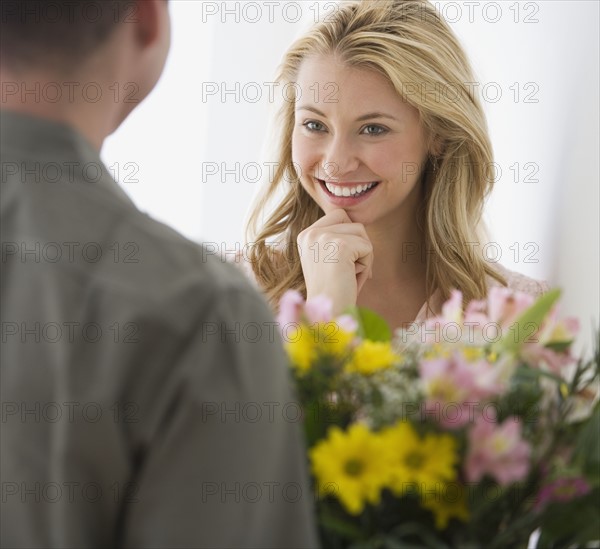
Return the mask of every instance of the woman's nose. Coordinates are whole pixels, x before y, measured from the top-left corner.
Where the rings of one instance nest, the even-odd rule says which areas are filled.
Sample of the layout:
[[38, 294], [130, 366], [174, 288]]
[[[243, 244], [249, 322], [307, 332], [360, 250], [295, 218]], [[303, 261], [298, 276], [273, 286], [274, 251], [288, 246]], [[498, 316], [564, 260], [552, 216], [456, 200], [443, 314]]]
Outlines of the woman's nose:
[[322, 164], [323, 175], [328, 180], [333, 180], [342, 181], [344, 177], [357, 169], [360, 163], [355, 148], [350, 140], [339, 137], [333, 137], [327, 145], [323, 155]]

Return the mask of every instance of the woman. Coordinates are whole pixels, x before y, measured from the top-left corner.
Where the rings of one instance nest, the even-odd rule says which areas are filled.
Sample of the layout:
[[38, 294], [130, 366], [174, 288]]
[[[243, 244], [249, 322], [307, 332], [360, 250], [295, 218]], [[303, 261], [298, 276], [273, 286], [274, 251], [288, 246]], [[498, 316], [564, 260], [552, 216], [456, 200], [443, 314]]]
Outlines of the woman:
[[[427, 0], [365, 0], [345, 4], [292, 46], [284, 58], [278, 79], [291, 97], [282, 108], [282, 135], [277, 170], [250, 217], [248, 236], [253, 245], [249, 257], [255, 277], [275, 307], [286, 289], [298, 289], [308, 297], [324, 293], [332, 298], [336, 314], [352, 304], [367, 307], [382, 315], [394, 329], [437, 313], [453, 288], [461, 289], [465, 301], [484, 297], [490, 285], [506, 285], [538, 296], [546, 286], [489, 262], [482, 256], [482, 207], [492, 187], [492, 149], [481, 104], [467, 83], [475, 81], [468, 61], [452, 31]], [[262, 225], [268, 205], [283, 192], [283, 196]]]

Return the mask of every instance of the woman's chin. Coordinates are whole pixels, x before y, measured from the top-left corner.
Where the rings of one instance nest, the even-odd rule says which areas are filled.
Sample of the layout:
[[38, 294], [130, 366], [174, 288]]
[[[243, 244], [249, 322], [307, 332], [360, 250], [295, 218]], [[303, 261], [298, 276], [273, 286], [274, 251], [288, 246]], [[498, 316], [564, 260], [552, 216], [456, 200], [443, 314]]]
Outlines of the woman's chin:
[[344, 208], [327, 203], [328, 204], [319, 204], [320, 207], [326, 215], [336, 210], [343, 209], [346, 213], [353, 223], [360, 223], [366, 226], [372, 222], [372, 216], [365, 212], [360, 211], [353, 208]]

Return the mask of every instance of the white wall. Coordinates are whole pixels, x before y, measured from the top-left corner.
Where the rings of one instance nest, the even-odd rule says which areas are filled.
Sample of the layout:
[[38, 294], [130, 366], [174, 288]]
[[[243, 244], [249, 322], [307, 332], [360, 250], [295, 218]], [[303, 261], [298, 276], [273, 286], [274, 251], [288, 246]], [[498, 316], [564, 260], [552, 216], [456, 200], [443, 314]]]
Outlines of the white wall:
[[[255, 2], [192, 0], [170, 0], [173, 31], [172, 47], [164, 73], [157, 87], [146, 100], [105, 143], [102, 155], [107, 164], [121, 166], [121, 183], [140, 209], [171, 225], [191, 240], [216, 242], [232, 249], [242, 240], [242, 226], [247, 207], [258, 187], [258, 183], [249, 183], [244, 177], [254, 180], [257, 174], [256, 164], [262, 170], [269, 170], [262, 159], [263, 141], [273, 104], [271, 98], [276, 68], [286, 48], [314, 20], [316, 2]], [[135, 166], [140, 168], [133, 178]]]
[[[546, 279], [565, 288], [565, 309], [582, 317], [586, 333], [589, 319], [599, 317], [598, 202], [599, 175], [598, 160], [598, 39], [599, 3], [585, 0], [544, 0], [540, 1], [466, 2], [434, 1], [462, 41], [474, 65], [501, 176], [485, 213], [497, 246], [489, 248], [489, 255], [500, 252], [503, 265], [528, 275]], [[272, 106], [269, 95], [278, 62], [288, 45], [318, 16], [333, 12], [334, 3], [326, 2], [172, 0], [173, 46], [164, 76], [154, 93], [107, 142], [102, 155], [109, 165], [119, 164], [122, 178], [139, 179], [139, 183], [121, 183], [140, 208], [171, 225], [191, 239], [213, 242], [232, 250], [243, 241], [242, 228], [249, 203], [256, 191], [259, 168], [266, 173], [262, 148]], [[139, 172], [132, 177], [133, 165], [139, 166]]]

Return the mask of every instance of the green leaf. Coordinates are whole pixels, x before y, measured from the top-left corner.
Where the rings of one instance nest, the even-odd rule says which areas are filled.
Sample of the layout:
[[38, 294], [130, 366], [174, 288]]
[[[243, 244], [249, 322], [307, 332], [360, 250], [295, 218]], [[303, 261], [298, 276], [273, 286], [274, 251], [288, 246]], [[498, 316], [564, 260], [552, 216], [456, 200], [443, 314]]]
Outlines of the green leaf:
[[403, 538], [411, 539], [411, 535], [420, 538], [423, 542], [422, 547], [428, 547], [434, 549], [448, 549], [448, 545], [438, 538], [432, 530], [424, 524], [416, 522], [403, 523], [393, 529], [390, 533], [390, 538], [396, 542], [394, 545], [389, 545], [389, 547], [401, 547], [406, 548], [415, 547], [414, 541], [406, 543]]
[[530, 307], [526, 310], [518, 317], [513, 325], [516, 327], [516, 335], [512, 327], [497, 344], [498, 350], [503, 350], [515, 353], [519, 350], [521, 346], [532, 334], [530, 329], [532, 325], [539, 327], [560, 296], [561, 290], [557, 288], [550, 291], [543, 295]]
[[569, 348], [572, 344], [574, 340], [569, 340], [567, 341], [558, 341], [547, 344], [545, 346], [550, 349], [556, 352], [563, 352], [569, 349]]
[[392, 335], [391, 331], [386, 321], [376, 313], [368, 309], [362, 308], [357, 308], [357, 315], [360, 328], [361, 336], [366, 340], [386, 342], [391, 341]]
[[325, 505], [322, 505], [319, 515], [319, 521], [322, 527], [326, 530], [351, 540], [362, 539], [364, 538], [364, 533], [359, 526], [341, 517], [335, 515], [326, 509]]
[[559, 375], [546, 371], [531, 367], [527, 365], [519, 365], [515, 370], [513, 377], [513, 381], [517, 382], [522, 378], [523, 380], [532, 379], [537, 379], [543, 377], [554, 380], [559, 385], [565, 382], [564, 378]]
[[575, 546], [582, 547], [597, 540], [600, 533], [598, 527], [600, 516], [598, 509], [598, 491], [595, 490], [582, 498], [565, 503], [551, 503], [544, 512], [540, 538], [538, 542], [538, 547], [564, 547]]
[[593, 480], [598, 481], [600, 478], [600, 403], [597, 403], [590, 418], [585, 422], [578, 435], [574, 454], [575, 460], [579, 462], [582, 466], [584, 474]]

